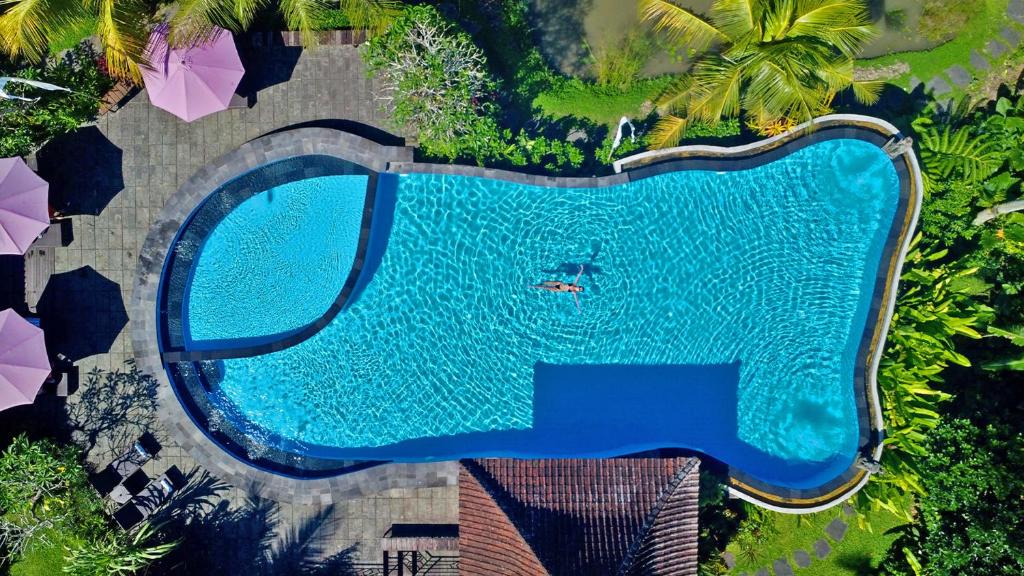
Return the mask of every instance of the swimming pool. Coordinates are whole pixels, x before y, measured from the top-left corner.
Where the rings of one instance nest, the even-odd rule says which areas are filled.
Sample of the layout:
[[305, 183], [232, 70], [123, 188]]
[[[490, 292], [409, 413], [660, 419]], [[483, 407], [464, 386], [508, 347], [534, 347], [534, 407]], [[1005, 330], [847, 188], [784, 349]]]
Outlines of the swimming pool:
[[[771, 157], [715, 169], [651, 170], [641, 178], [608, 185], [552, 187], [505, 179], [410, 170], [383, 174], [318, 169], [320, 159], [303, 164], [303, 177], [279, 178], [236, 199], [193, 238], [181, 298], [164, 300], [180, 317], [181, 340], [163, 348], [173, 378], [199, 374], [205, 408], [217, 418], [281, 452], [337, 461], [370, 460], [423, 461], [490, 456], [539, 457], [603, 457], [667, 448], [693, 449], [712, 456], [756, 483], [796, 490], [825, 486], [850, 469], [866, 442], [863, 384], [866, 342], [872, 339], [896, 235], [905, 231], [906, 203], [896, 165], [875, 141], [833, 135]], [[570, 295], [530, 288], [546, 279], [571, 282], [582, 265], [580, 309]]]

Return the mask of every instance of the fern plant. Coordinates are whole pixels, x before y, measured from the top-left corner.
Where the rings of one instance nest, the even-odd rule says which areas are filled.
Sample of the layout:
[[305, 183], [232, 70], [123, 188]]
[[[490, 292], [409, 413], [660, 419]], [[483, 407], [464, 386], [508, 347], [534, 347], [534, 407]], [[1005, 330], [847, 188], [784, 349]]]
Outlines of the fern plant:
[[947, 125], [940, 130], [928, 120], [922, 121], [918, 120], [914, 125], [920, 136], [921, 159], [927, 177], [933, 180], [943, 180], [951, 178], [958, 178], [973, 183], [981, 182], [1001, 167], [1004, 158], [997, 145], [982, 135], [972, 135], [970, 128], [953, 128]]

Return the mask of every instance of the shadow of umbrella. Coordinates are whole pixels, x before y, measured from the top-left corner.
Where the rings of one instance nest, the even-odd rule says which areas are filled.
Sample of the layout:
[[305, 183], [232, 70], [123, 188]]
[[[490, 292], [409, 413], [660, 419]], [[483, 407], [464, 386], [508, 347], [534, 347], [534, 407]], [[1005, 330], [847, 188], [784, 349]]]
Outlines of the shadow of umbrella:
[[44, 290], [38, 308], [39, 313], [46, 336], [47, 348], [53, 356], [60, 352], [73, 361], [110, 351], [114, 341], [127, 324], [128, 318], [119, 285], [99, 273], [89, 265], [72, 271], [52, 275]]
[[50, 184], [50, 204], [67, 215], [82, 214], [98, 215], [124, 187], [122, 159], [123, 151], [115, 145], [95, 126], [89, 126], [55, 139], [37, 152], [38, 174]]

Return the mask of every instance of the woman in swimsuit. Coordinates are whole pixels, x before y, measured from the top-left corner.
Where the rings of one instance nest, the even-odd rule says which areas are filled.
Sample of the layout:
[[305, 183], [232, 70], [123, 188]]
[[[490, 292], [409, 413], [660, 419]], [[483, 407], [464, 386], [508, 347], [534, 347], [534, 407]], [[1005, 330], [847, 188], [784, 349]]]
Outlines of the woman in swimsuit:
[[584, 292], [584, 287], [579, 285], [579, 281], [584, 271], [584, 266], [580, 265], [578, 274], [572, 283], [566, 283], [562, 281], [553, 281], [555, 280], [544, 281], [542, 284], [530, 286], [532, 287], [553, 292], [565, 292], [572, 293], [578, 310], [582, 312], [578, 296], [578, 294]]

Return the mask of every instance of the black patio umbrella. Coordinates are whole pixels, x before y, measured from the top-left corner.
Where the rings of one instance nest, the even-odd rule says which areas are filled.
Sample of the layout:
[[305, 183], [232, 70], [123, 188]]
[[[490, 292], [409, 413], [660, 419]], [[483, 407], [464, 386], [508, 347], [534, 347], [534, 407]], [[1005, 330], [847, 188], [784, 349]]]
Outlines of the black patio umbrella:
[[114, 144], [96, 126], [89, 126], [54, 139], [37, 152], [38, 174], [50, 184], [50, 202], [52, 207], [67, 215], [82, 214], [98, 215], [124, 187], [123, 172], [123, 151]]
[[46, 336], [47, 349], [54, 355], [61, 353], [73, 361], [94, 355], [109, 352], [116, 338], [128, 323], [128, 317], [124, 304], [120, 286], [102, 275], [89, 265], [75, 270], [52, 275], [45, 287], [37, 308]]

